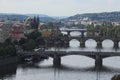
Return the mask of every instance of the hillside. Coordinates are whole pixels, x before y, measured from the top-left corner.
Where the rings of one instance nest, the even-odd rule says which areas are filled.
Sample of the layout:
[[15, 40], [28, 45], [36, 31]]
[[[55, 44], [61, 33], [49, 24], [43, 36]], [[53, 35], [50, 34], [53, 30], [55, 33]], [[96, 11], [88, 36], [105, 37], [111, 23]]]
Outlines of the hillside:
[[40, 15], [39, 16], [41, 21], [46, 22], [54, 21], [56, 19], [54, 18], [44, 14], [25, 14], [25, 15], [33, 17], [36, 16]]
[[28, 17], [29, 16], [18, 14], [12, 14], [0, 13], [0, 18], [5, 19], [7, 17], [8, 17], [13, 20], [15, 19], [21, 21], [21, 22], [25, 20], [24, 19]]
[[23, 22], [27, 17], [31, 16], [31, 17], [39, 15], [41, 21], [46, 22], [47, 22], [55, 20], [55, 19], [46, 15], [36, 14], [12, 14], [4, 13], [0, 13], [0, 18], [5, 19], [7, 17], [8, 17], [13, 20], [15, 19], [20, 21]]
[[112, 21], [120, 21], [120, 12], [104, 12], [102, 13], [93, 13], [79, 14], [75, 15], [68, 18], [66, 19], [82, 19], [87, 18], [91, 20], [103, 20], [107, 21], [105, 20], [109, 21], [107, 20]]

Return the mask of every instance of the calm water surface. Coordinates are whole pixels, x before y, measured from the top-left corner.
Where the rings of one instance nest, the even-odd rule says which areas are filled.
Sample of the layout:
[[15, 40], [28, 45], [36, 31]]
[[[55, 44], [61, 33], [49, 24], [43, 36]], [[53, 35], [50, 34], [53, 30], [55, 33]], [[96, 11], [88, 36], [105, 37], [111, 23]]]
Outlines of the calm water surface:
[[[68, 56], [62, 57], [61, 61], [62, 65], [59, 69], [53, 68], [53, 62], [52, 58], [50, 58], [47, 60], [42, 61], [38, 63], [30, 63], [15, 65], [5, 68], [1, 70], [0, 80], [111, 80], [111, 77], [116, 74], [119, 74], [120, 72], [120, 57], [111, 57], [104, 59], [103, 60], [103, 66], [102, 70], [98, 71], [97, 71], [94, 69], [95, 65], [95, 63], [94, 65], [95, 60], [84, 56], [75, 56], [71, 55], [73, 56]], [[58, 50], [75, 51], [99, 51], [96, 48], [96, 42], [94, 40], [90, 39], [87, 41], [86, 42], [86, 48], [80, 48], [79, 41], [78, 41], [74, 39], [70, 41], [70, 48], [64, 49], [55, 49]], [[115, 50], [115, 49], [111, 48], [113, 47], [113, 42], [110, 40], [104, 40], [102, 44], [103, 44], [103, 48], [99, 50], [102, 51], [108, 51], [113, 52], [120, 51], [120, 49]], [[53, 48], [49, 49], [52, 50], [56, 50]], [[74, 33], [72, 33], [73, 35], [74, 37]], [[80, 34], [78, 33], [77, 33], [78, 35]]]

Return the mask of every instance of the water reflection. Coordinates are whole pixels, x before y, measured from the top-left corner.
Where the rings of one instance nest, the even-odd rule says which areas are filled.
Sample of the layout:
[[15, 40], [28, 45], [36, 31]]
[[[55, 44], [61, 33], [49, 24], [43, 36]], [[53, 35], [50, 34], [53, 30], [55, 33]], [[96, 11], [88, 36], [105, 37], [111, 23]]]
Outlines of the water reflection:
[[9, 78], [9, 80], [13, 80], [15, 77], [16, 72], [17, 68], [17, 65], [15, 64], [13, 65], [8, 65], [5, 67], [6, 66], [2, 67], [4, 66], [0, 67], [0, 78], [1, 80], [5, 80]]
[[[1, 76], [1, 79], [6, 80], [42, 80], [40, 79], [49, 80], [96, 80], [97, 76], [95, 69], [94, 62], [94, 60], [93, 59], [82, 56], [66, 56], [68, 57], [63, 57], [62, 60], [62, 64], [60, 68], [55, 68], [51, 65], [53, 64], [52, 62], [52, 58], [49, 59], [41, 62], [35, 63], [31, 63], [21, 64], [17, 66], [17, 70], [16, 72], [16, 67], [14, 68], [15, 67], [9, 68], [8, 67], [7, 73]], [[104, 59], [104, 62], [103, 67], [99, 72], [99, 74], [100, 80], [110, 80], [111, 76], [115, 74], [120, 73], [120, 63], [119, 65], [120, 58], [117, 58], [116, 62], [115, 60], [116, 57], [112, 57], [114, 58], [108, 58]], [[114, 62], [115, 62], [115, 64], [114, 66], [116, 66], [116, 64], [118, 64], [117, 67], [114, 67], [109, 65], [113, 65], [113, 63]], [[111, 62], [110, 64], [110, 61], [114, 61], [113, 62]], [[12, 70], [12, 73], [11, 71]]]
[[[62, 57], [61, 62], [62, 63], [61, 67], [58, 68], [54, 68], [53, 65], [53, 60], [54, 59], [50, 58], [47, 60], [42, 61], [37, 63], [33, 63], [31, 62], [23, 64], [19, 64], [18, 66], [8, 68], [8, 67], [5, 69], [1, 69], [4, 71], [0, 71], [0, 79], [3, 80], [42, 80], [40, 79], [47, 80], [97, 80], [99, 78], [101, 80], [110, 80], [113, 75], [118, 74], [120, 73], [120, 57], [112, 57], [103, 59], [103, 67], [97, 72], [95, 68], [95, 60], [84, 56], [64, 56], [66, 57]], [[96, 47], [96, 43], [95, 41], [91, 39], [87, 40], [85, 44], [87, 46], [84, 48], [80, 48], [80, 42], [77, 40], [74, 39], [70, 41], [70, 47], [65, 49], [66, 48], [58, 48], [60, 49], [51, 48], [48, 50], [53, 50], [72, 51], [105, 51], [116, 52], [120, 52], [120, 49], [114, 49], [113, 46], [113, 42], [110, 40], [104, 40], [102, 44], [103, 44], [103, 48], [102, 48], [98, 50]]]

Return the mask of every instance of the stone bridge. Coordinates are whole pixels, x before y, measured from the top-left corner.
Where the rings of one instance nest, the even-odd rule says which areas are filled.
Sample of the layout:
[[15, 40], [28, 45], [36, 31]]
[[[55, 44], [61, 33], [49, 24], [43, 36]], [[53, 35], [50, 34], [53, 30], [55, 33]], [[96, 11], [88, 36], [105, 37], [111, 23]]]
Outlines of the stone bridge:
[[102, 52], [88, 51], [68, 51], [70, 52], [62, 51], [49, 51], [41, 52], [37, 51], [37, 52], [32, 51], [31, 53], [31, 51], [29, 52], [25, 51], [27, 52], [24, 51], [22, 52], [17, 53], [21, 56], [40, 56], [45, 55], [49, 57], [53, 58], [53, 64], [55, 67], [59, 67], [61, 64], [61, 57], [72, 55], [80, 55], [84, 56], [89, 57], [95, 60], [95, 67], [97, 68], [101, 68], [102, 67], [103, 59], [108, 57], [119, 56], [120, 56], [120, 52]]
[[[98, 48], [102, 48], [102, 42], [107, 39], [112, 40], [114, 44], [114, 48], [118, 48], [119, 46], [120, 37], [106, 37], [92, 36], [84, 37], [82, 38], [78, 36], [79, 37], [69, 36], [67, 40], [69, 40], [65, 42], [67, 42], [72, 41], [70, 40], [75, 39], [79, 41], [80, 42], [80, 46], [83, 47], [85, 47], [85, 43], [88, 39], [92, 39], [96, 41], [97, 45]], [[68, 43], [68, 45], [69, 45], [69, 44]]]
[[[62, 28], [61, 33], [62, 31], [67, 32], [67, 37], [63, 37], [62, 41], [63, 39], [63, 42], [59, 42], [52, 40], [48, 39], [47, 41], [46, 39], [46, 45], [50, 45], [49, 46], [53, 44], [58, 46], [59, 45], [64, 44], [62, 47], [66, 46], [69, 47], [69, 42], [73, 39], [77, 39], [80, 43], [80, 47], [85, 47], [85, 43], [88, 39], [92, 39], [96, 41], [97, 45], [98, 48], [102, 48], [102, 42], [107, 39], [108, 39], [112, 40], [114, 44], [114, 48], [118, 48], [119, 46], [120, 37], [116, 36], [113, 37], [103, 36], [100, 35], [100, 31], [98, 30], [94, 30], [80, 29], [63, 29]], [[81, 35], [76, 37], [75, 36], [71, 36], [70, 33], [75, 31], [76, 31], [77, 31], [81, 33]], [[86, 32], [90, 32], [94, 35], [90, 36], [86, 36], [84, 33]], [[54, 37], [51, 38], [56, 39]]]
[[91, 32], [94, 36], [96, 34], [94, 33], [99, 33], [99, 30], [95, 30], [97, 31], [93, 30], [81, 29], [63, 29], [59, 31], [63, 32], [67, 32], [67, 36], [68, 34], [70, 37], [70, 33], [76, 31], [81, 33], [81, 37], [84, 37], [86, 35], [83, 33], [87, 32]]
[[92, 52], [88, 51], [68, 51], [70, 52], [62, 51], [57, 51], [59, 52], [51, 51], [46, 51], [45, 54], [53, 58], [53, 65], [56, 66], [60, 66], [61, 62], [61, 57], [72, 55], [80, 55], [84, 56], [89, 57], [95, 60], [95, 67], [99, 67], [97, 68], [102, 67], [103, 59], [108, 57], [119, 56], [120, 56], [120, 52], [96, 52], [90, 51]]

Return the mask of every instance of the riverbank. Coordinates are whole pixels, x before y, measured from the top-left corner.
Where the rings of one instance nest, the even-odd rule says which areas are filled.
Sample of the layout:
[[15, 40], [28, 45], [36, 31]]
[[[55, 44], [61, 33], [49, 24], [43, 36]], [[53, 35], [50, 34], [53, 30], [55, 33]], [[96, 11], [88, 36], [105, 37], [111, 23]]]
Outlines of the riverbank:
[[120, 74], [119, 75], [115, 75], [110, 79], [113, 80], [120, 80]]
[[13, 56], [11, 57], [1, 58], [0, 61], [0, 67], [3, 67], [8, 65], [17, 64], [18, 62], [19, 61], [17, 56]]

